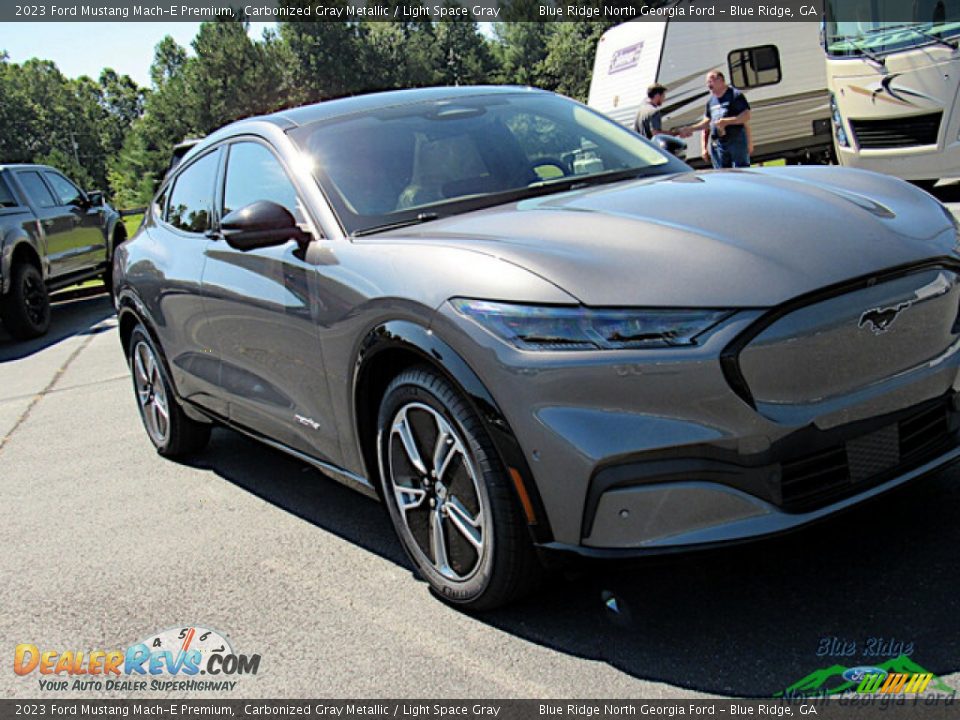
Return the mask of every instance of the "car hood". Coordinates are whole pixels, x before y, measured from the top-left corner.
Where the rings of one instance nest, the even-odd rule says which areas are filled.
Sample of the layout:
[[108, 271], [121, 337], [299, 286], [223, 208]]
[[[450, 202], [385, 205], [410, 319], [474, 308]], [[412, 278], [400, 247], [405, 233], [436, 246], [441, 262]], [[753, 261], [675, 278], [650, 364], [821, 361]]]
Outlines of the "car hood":
[[956, 230], [947, 210], [929, 195], [901, 181], [864, 171], [819, 167], [798, 167], [690, 173], [630, 181], [554, 194], [433, 221], [422, 225], [364, 238], [364, 242], [402, 241], [484, 252], [520, 266], [552, 282], [588, 306], [768, 307], [822, 287], [889, 268], [955, 254]]

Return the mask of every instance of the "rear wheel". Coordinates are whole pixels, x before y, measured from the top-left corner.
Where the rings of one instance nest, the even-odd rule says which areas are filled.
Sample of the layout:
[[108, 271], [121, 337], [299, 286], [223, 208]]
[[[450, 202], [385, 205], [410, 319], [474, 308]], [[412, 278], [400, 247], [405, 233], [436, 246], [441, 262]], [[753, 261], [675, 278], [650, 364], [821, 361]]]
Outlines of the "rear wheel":
[[443, 599], [477, 611], [504, 605], [529, 590], [541, 573], [518, 502], [479, 418], [458, 391], [446, 380], [427, 367], [404, 371], [386, 389], [378, 419], [378, 452], [385, 500], [398, 537], [419, 573]]
[[129, 359], [138, 406], [143, 424], [151, 441], [161, 455], [173, 458], [185, 456], [203, 448], [210, 439], [211, 425], [194, 421], [186, 415], [176, 399], [159, 354], [143, 326], [138, 325], [132, 333], [129, 345]]
[[51, 316], [49, 298], [43, 278], [39, 270], [33, 264], [21, 262], [13, 267], [10, 290], [3, 302], [2, 317], [5, 326], [12, 335], [19, 339], [31, 339], [45, 334], [49, 327]]

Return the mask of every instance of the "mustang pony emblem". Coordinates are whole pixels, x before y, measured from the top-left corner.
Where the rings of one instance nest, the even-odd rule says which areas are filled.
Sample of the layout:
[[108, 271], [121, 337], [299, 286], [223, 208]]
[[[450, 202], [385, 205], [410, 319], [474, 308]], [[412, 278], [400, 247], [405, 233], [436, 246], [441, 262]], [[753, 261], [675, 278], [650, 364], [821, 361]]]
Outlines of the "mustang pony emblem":
[[858, 327], [861, 328], [869, 324], [872, 328], [873, 333], [878, 335], [886, 332], [902, 311], [908, 309], [913, 303], [908, 301], [894, 306], [882, 308], [874, 308], [863, 313], [859, 319]]

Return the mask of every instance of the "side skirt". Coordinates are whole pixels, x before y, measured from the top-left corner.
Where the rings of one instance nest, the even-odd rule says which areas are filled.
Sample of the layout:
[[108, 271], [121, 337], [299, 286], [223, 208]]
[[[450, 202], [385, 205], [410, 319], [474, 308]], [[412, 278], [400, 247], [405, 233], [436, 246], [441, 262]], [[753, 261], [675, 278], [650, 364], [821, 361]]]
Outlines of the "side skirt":
[[375, 500], [380, 500], [374, 487], [367, 479], [332, 464], [309, 455], [240, 425], [236, 424], [221, 416], [216, 415], [189, 402], [181, 399], [182, 403], [193, 411], [215, 423], [236, 431], [274, 449], [278, 450], [314, 467], [332, 479]]

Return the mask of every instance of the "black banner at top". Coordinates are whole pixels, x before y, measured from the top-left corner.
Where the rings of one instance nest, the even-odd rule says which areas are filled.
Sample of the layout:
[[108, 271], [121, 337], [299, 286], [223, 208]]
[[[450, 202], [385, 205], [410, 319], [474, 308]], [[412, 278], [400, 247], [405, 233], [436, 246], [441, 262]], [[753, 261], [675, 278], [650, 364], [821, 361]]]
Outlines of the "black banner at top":
[[[55, 21], [89, 22], [120, 21], [193, 22], [238, 17], [253, 21], [311, 22], [412, 21], [418, 20], [488, 22], [621, 22], [629, 20], [687, 22], [820, 22], [824, 20], [860, 23], [863, 4], [858, 0], [32, 0], [0, 3], [0, 22]], [[919, 23], [948, 22], [942, 1], [931, 3], [930, 18], [917, 16], [925, 11], [913, 2], [885, 3], [881, 18], [871, 18], [867, 23], [886, 22]]]
[[891, 23], [934, 25], [960, 24], [960, 15], [949, 0], [933, 0], [925, 3], [903, 2], [883, 2], [865, 18], [863, 0], [32, 0], [0, 3], [0, 21], [62, 21], [87, 22], [120, 21], [194, 22], [237, 17], [253, 21], [310, 22], [411, 21], [417, 20], [487, 22], [624, 22], [629, 20], [687, 22], [837, 22], [864, 25], [867, 29]]

